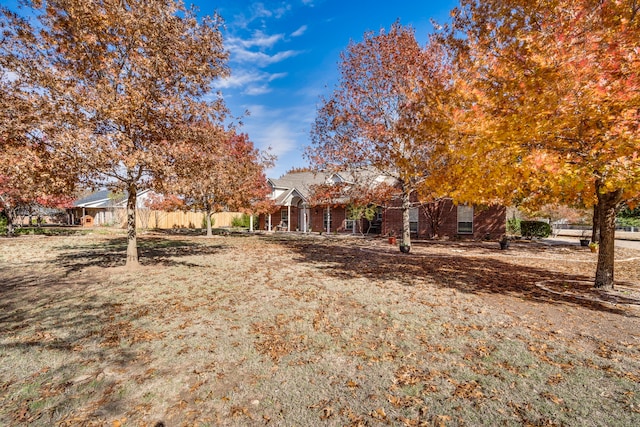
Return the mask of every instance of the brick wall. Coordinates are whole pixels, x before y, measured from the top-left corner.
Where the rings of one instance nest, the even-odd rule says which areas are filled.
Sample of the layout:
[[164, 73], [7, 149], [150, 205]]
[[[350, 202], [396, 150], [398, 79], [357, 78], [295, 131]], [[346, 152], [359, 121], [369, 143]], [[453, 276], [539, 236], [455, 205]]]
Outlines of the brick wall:
[[[450, 200], [445, 200], [441, 216], [441, 223], [439, 228], [438, 237], [452, 237], [482, 239], [486, 237], [493, 239], [497, 239], [506, 232], [506, 208], [502, 206], [474, 207], [473, 226], [473, 234], [458, 233], [457, 206]], [[381, 233], [385, 235], [392, 234], [400, 237], [402, 228], [402, 213], [398, 202], [396, 205], [385, 209], [381, 226]], [[331, 232], [339, 232], [352, 233], [345, 229], [346, 211], [344, 207], [332, 207], [331, 212]], [[324, 224], [324, 207], [318, 206], [310, 208], [308, 222], [313, 232], [326, 231]], [[420, 208], [418, 215], [418, 233], [411, 236], [419, 238], [432, 238], [434, 233], [424, 213], [424, 208]], [[295, 207], [291, 207], [290, 228], [292, 232], [303, 227], [299, 222], [299, 210]], [[288, 208], [280, 207], [272, 212], [272, 228], [274, 231], [281, 220], [281, 211]], [[267, 230], [268, 219], [266, 215], [260, 215], [259, 222], [259, 230]]]
[[[487, 237], [492, 239], [496, 239], [506, 232], [506, 208], [502, 206], [478, 207], [474, 207], [473, 226], [473, 233], [469, 234], [463, 233], [458, 233], [457, 210], [457, 206], [453, 204], [452, 200], [445, 200], [441, 216], [441, 221], [438, 232], [438, 236], [452, 238], [454, 237], [479, 239]], [[383, 215], [382, 230], [382, 235], [392, 234], [397, 236], [401, 236], [402, 224], [402, 213], [398, 202], [396, 205], [386, 209]], [[411, 237], [427, 238], [431, 238], [435, 235], [424, 213], [424, 208], [420, 207], [418, 215], [418, 234]]]
[[[343, 232], [345, 224], [346, 216], [345, 207], [332, 207], [330, 211], [331, 225], [330, 232]], [[322, 231], [326, 231], [324, 224], [324, 215], [325, 207], [316, 206], [310, 209], [310, 222], [312, 231], [317, 232]]]

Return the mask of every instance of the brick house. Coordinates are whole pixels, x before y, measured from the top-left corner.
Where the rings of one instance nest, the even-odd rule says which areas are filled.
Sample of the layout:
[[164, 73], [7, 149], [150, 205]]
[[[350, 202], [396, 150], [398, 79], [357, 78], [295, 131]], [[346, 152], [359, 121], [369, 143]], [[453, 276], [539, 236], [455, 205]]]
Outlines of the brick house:
[[[290, 172], [278, 179], [267, 179], [272, 189], [271, 198], [274, 202], [274, 208], [270, 213], [259, 216], [258, 229], [270, 231], [282, 231], [356, 233], [363, 232], [373, 234], [391, 235], [400, 236], [402, 228], [402, 213], [399, 200], [390, 200], [382, 206], [377, 207], [377, 213], [373, 221], [348, 219], [346, 201], [337, 200], [330, 204], [314, 203], [312, 195], [315, 186], [325, 184], [349, 184], [348, 174], [333, 173], [328, 175], [310, 172]], [[477, 206], [457, 205], [450, 199], [444, 199], [440, 202], [438, 228], [438, 237], [483, 238], [497, 238], [506, 232], [506, 207], [497, 205], [484, 207]], [[426, 215], [427, 207], [418, 203], [417, 198], [413, 197], [414, 206], [410, 211], [410, 227], [413, 238], [431, 238], [435, 235], [431, 222]], [[377, 175], [370, 181], [375, 183], [392, 182], [391, 178]]]

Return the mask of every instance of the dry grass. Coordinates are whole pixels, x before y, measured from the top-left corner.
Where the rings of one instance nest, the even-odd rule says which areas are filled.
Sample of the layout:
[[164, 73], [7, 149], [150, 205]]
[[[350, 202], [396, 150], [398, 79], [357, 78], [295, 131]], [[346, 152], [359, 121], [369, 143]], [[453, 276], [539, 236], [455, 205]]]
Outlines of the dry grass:
[[200, 425], [617, 425], [640, 426], [640, 297], [640, 262], [622, 260], [640, 256], [636, 250], [618, 250], [617, 278], [625, 285], [606, 295], [593, 292], [587, 284], [595, 266], [595, 255], [577, 247], [521, 243], [502, 253], [495, 243], [432, 243], [415, 246], [410, 256], [399, 255], [381, 240], [285, 237], [281, 235], [245, 237], [145, 236], [140, 239], [143, 266], [135, 271], [123, 269], [125, 242], [121, 234], [43, 237], [33, 236], [0, 240], [0, 425]]

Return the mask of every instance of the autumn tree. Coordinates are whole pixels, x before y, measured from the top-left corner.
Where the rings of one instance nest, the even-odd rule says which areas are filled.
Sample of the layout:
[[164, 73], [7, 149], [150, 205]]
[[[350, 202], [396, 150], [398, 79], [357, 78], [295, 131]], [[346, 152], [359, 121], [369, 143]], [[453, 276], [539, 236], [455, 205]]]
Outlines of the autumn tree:
[[[450, 34], [451, 46], [455, 48], [462, 72], [458, 80], [467, 95], [466, 146], [460, 153], [474, 153], [476, 160], [484, 165], [486, 177], [506, 188], [528, 188], [532, 200], [546, 203], [557, 201], [572, 205], [581, 200], [588, 206], [597, 205], [597, 221], [600, 225], [599, 250], [595, 287], [612, 287], [614, 280], [614, 237], [616, 212], [621, 202], [635, 196], [640, 189], [639, 123], [640, 113], [640, 5], [637, 1], [565, 0], [463, 0], [453, 14], [454, 19]], [[524, 202], [530, 196], [520, 194]]]
[[[346, 206], [346, 219], [351, 220], [357, 225], [363, 219], [370, 221], [375, 217], [380, 206], [397, 196], [398, 191], [395, 185], [395, 180], [389, 177], [382, 176], [373, 168], [360, 168], [347, 171], [325, 173], [325, 183], [309, 185], [309, 205], [322, 206], [328, 209], [339, 206]], [[364, 234], [364, 228], [359, 231]]]
[[[437, 164], [435, 160], [436, 146], [442, 141], [440, 133], [442, 122], [429, 108], [423, 108], [417, 117], [413, 105], [418, 89], [432, 88], [432, 93], [445, 93], [447, 84], [446, 73], [434, 46], [421, 47], [416, 41], [413, 29], [395, 23], [388, 32], [383, 30], [378, 33], [368, 32], [360, 43], [351, 42], [342, 54], [339, 69], [341, 77], [336, 89], [330, 97], [322, 100], [311, 133], [312, 145], [306, 154], [317, 170], [351, 171], [370, 167], [383, 175], [395, 178], [398, 184], [403, 221], [401, 246], [410, 246], [409, 212], [411, 205], [411, 195], [430, 175]], [[421, 132], [417, 131], [417, 121], [421, 126]], [[431, 107], [438, 108], [435, 100]]]
[[217, 16], [198, 18], [194, 9], [187, 9], [180, 0], [36, 0], [28, 2], [38, 23], [4, 13], [6, 25], [16, 29], [14, 41], [21, 49], [6, 66], [9, 71], [30, 77], [40, 92], [45, 93], [58, 114], [57, 149], [75, 162], [87, 182], [95, 186], [105, 186], [127, 192], [127, 265], [138, 265], [136, 231], [136, 197], [139, 190], [154, 187], [160, 181], [172, 175], [173, 152], [183, 139], [183, 125], [204, 120], [223, 121], [224, 107], [219, 97], [209, 102], [210, 87], [213, 80], [227, 74], [226, 58], [220, 30], [221, 18]]
[[12, 235], [14, 231], [14, 222], [19, 211], [32, 210], [37, 206], [56, 208], [67, 207], [77, 179], [77, 172], [65, 159], [60, 157], [51, 144], [53, 116], [45, 95], [34, 91], [28, 80], [22, 75], [8, 72], [8, 52], [15, 52], [11, 39], [15, 34], [6, 26], [4, 21], [0, 21], [2, 32], [0, 38], [0, 211], [4, 212], [7, 222], [7, 234]]
[[211, 217], [214, 213], [224, 211], [241, 211], [249, 213], [261, 212], [265, 206], [270, 190], [266, 182], [265, 169], [272, 166], [273, 158], [267, 153], [256, 149], [247, 134], [239, 133], [234, 129], [227, 129], [211, 124], [193, 127], [188, 134], [188, 140], [181, 146], [183, 152], [176, 156], [174, 166], [176, 170], [175, 180], [163, 183], [164, 190], [181, 197], [184, 202], [184, 206], [201, 210], [205, 213], [207, 236], [212, 237]]

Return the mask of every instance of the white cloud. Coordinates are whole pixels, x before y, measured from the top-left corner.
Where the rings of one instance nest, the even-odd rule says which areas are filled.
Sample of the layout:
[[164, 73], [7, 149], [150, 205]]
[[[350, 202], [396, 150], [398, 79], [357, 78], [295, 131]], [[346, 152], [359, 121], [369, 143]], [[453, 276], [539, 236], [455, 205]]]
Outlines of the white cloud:
[[253, 22], [257, 20], [264, 20], [270, 18], [280, 19], [291, 10], [291, 5], [287, 4], [273, 9], [268, 9], [263, 2], [257, 2], [252, 5], [250, 9], [250, 14], [248, 17], [243, 14], [234, 16], [234, 25], [243, 28], [247, 28]]
[[255, 71], [241, 70], [237, 72], [232, 72], [231, 76], [217, 81], [214, 85], [214, 89], [221, 89], [244, 88], [243, 93], [249, 95], [261, 95], [271, 91], [267, 84], [272, 81], [286, 77], [288, 73], [268, 73], [260, 71]]
[[252, 96], [256, 96], [266, 94], [271, 92], [273, 90], [267, 85], [262, 85], [258, 86], [251, 86], [247, 88], [247, 89], [243, 91], [243, 94]]
[[227, 45], [229, 49], [237, 48], [240, 46], [246, 48], [256, 47], [265, 48], [270, 48], [274, 46], [277, 42], [284, 38], [284, 34], [280, 34], [268, 35], [258, 29], [249, 40], [245, 40], [238, 38], [232, 37], [227, 40]]
[[291, 37], [298, 37], [304, 34], [308, 28], [308, 26], [307, 25], [303, 25], [291, 34]]
[[271, 55], [261, 52], [254, 52], [243, 49], [234, 49], [232, 52], [232, 60], [247, 63], [254, 63], [262, 67], [283, 61], [284, 60], [302, 53], [301, 51], [290, 50], [279, 52], [273, 55]]
[[271, 148], [271, 153], [279, 157], [297, 148], [298, 132], [293, 131], [287, 124], [281, 123], [274, 123], [261, 130], [261, 132], [255, 137], [255, 141], [262, 149]]
[[0, 80], [3, 80], [10, 83], [15, 81], [19, 79], [19, 74], [16, 73], [12, 71], [7, 71], [3, 69], [0, 69]]
[[[226, 49], [230, 52], [232, 61], [248, 63], [254, 63], [259, 66], [264, 67], [284, 60], [302, 53], [301, 51], [288, 50], [279, 52], [271, 55], [264, 52], [265, 49], [270, 49], [279, 41], [284, 39], [284, 34], [267, 35], [264, 32], [257, 30], [250, 39], [243, 39], [236, 37], [231, 37], [226, 40]], [[257, 52], [250, 49], [255, 47], [259, 48]]]

